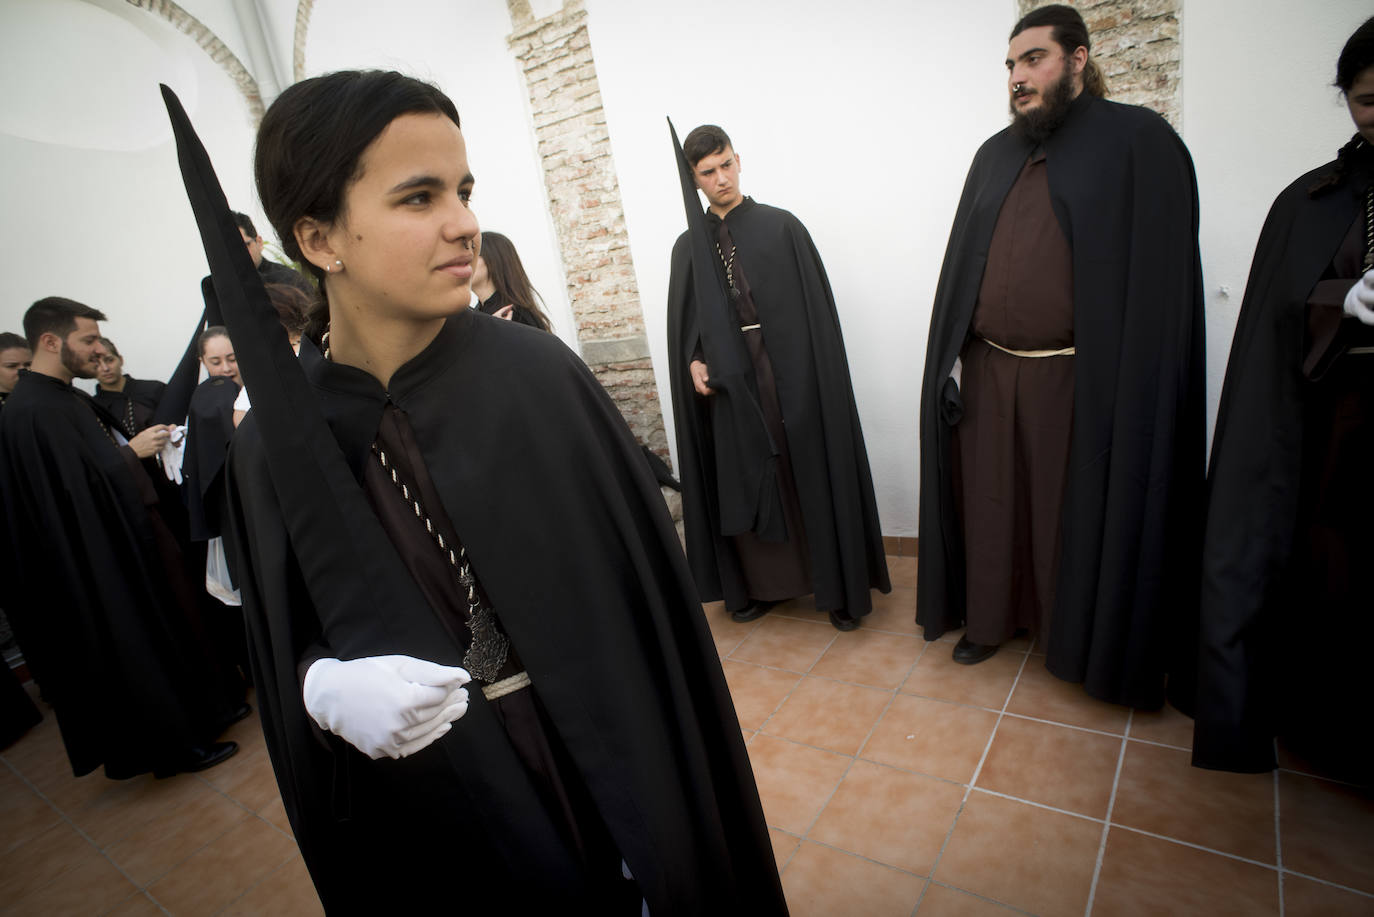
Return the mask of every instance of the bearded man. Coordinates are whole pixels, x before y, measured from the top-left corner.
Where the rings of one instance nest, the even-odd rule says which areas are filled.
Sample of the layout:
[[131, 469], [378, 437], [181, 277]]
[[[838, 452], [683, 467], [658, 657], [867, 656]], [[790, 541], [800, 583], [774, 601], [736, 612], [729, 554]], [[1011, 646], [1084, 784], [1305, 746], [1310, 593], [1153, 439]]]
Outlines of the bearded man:
[[988, 140], [974, 158], [954, 222], [933, 311], [921, 408], [920, 573], [916, 614], [928, 640], [966, 623], [953, 659], [966, 665], [985, 660], [1020, 629], [1037, 630], [1050, 672], [1103, 699], [1149, 709], [1164, 702], [1166, 671], [1180, 676], [1169, 685], [1188, 698], [1193, 622], [1174, 618], [1195, 605], [1204, 457], [1203, 304], [1197, 238], [1197, 199], [1192, 160], [1178, 135], [1154, 112], [1108, 101], [1081, 15], [1058, 4], [1028, 13], [1012, 31], [1007, 59], [1013, 124]]
[[151, 770], [160, 775], [203, 769], [226, 759], [238, 749], [234, 742], [213, 742], [225, 725], [248, 714], [241, 689], [216, 664], [182, 568], [179, 546], [158, 510], [158, 495], [141, 461], [155, 456], [168, 441], [170, 427], [155, 423], [127, 440], [118, 421], [72, 384], [73, 378], [95, 378], [102, 349], [98, 322], [106, 319], [100, 311], [66, 298], [50, 297], [36, 302], [24, 316], [24, 332], [34, 353], [30, 372], [22, 373], [0, 416], [0, 503], [5, 511], [0, 533], [0, 577], [9, 587], [5, 605], [32, 671], [54, 709], [74, 775], [81, 776], [103, 765], [107, 776], [122, 780]]

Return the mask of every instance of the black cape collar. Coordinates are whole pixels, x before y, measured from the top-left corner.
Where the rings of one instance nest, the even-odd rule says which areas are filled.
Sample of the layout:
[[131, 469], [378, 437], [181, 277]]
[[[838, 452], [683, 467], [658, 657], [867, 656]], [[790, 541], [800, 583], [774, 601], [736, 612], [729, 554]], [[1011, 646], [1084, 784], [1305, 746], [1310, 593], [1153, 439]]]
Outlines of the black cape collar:
[[729, 211], [723, 219], [708, 208], [706, 212], [706, 219], [714, 230], [723, 222], [732, 221], [752, 209], [756, 204], [752, 197], [746, 196], [741, 202]]
[[383, 411], [389, 402], [404, 409], [419, 391], [455, 364], [473, 335], [475, 314], [465, 309], [449, 318], [431, 343], [394, 373], [387, 388], [365, 370], [327, 360], [317, 346], [307, 338], [301, 340], [300, 360], [307, 378], [316, 390], [324, 417], [339, 444], [356, 479], [361, 481], [368, 454], [377, 432]]

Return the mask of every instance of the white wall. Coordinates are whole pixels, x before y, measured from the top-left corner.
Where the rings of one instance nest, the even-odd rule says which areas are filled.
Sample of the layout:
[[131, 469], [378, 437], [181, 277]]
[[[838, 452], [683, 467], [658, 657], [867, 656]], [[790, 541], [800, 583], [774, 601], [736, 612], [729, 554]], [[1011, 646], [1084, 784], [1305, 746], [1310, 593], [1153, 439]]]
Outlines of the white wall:
[[535, 145], [524, 78], [505, 41], [512, 29], [504, 0], [456, 3], [451, 0], [407, 0], [388, 5], [368, 0], [317, 0], [306, 47], [307, 76], [348, 68], [394, 69], [435, 83], [453, 99], [460, 113], [470, 166], [476, 179], [473, 206], [482, 228], [503, 232], [513, 240], [534, 286], [546, 302], [556, 333], [576, 349], [576, 337]]
[[[165, 81], [178, 92], [210, 151], [231, 202], [249, 199], [252, 128], [239, 90], [193, 42], [162, 21], [119, 0], [89, 5], [78, 0], [35, 0], [42, 12], [18, 0], [0, 3], [0, 63], [0, 90], [7, 100], [25, 99], [24, 124], [0, 118], [0, 330], [21, 332], [22, 314], [35, 299], [58, 294], [89, 303], [111, 316], [102, 328], [120, 347], [131, 375], [166, 379], [180, 357], [203, 307], [198, 286], [207, 266], [181, 181], [157, 81]], [[9, 69], [21, 52], [41, 59], [21, 75]]]
[[966, 170], [979, 143], [1006, 124], [1004, 77], [1005, 37], [1015, 19], [1013, 0], [969, 0], [958, 7], [957, 20], [934, 24], [919, 4], [865, 0], [839, 6], [823, 0], [742, 3], [730, 0], [646, 4], [640, 0], [587, 0], [591, 36], [624, 202], [648, 334], [669, 425], [665, 312], [670, 249], [686, 225], [665, 116], [671, 116], [681, 138], [699, 123], [718, 123], [730, 134], [741, 159], [743, 189], [759, 201], [791, 210], [806, 224], [822, 254], [835, 292], [885, 534], [914, 534], [917, 526], [917, 408], [931, 306], [948, 232]]
[[1183, 135], [1194, 158], [1198, 178], [1201, 214], [1200, 238], [1207, 306], [1209, 440], [1224, 375], [1226, 362], [1256, 240], [1274, 197], [1298, 176], [1334, 158], [1335, 152], [1355, 133], [1340, 92], [1332, 87], [1337, 57], [1348, 36], [1373, 12], [1367, 0], [1329, 0], [1297, 6], [1283, 0], [1185, 0], [1183, 19]]

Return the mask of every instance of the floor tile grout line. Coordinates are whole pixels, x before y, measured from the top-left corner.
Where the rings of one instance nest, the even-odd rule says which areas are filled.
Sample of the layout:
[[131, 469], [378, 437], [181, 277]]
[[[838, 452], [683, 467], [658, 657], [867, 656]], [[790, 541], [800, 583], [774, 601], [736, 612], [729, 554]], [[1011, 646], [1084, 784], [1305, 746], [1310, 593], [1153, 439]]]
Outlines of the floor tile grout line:
[[[973, 776], [965, 787], [964, 795], [957, 809], [953, 820], [931, 865], [930, 873], [932, 881], [959, 821], [972, 793], [974, 781], [980, 772], [984, 760], [996, 734], [996, 729], [1015, 692], [1029, 657], [1029, 653], [1023, 658], [1007, 694], [997, 721]], [[930, 884], [923, 891], [918, 904], [923, 900]]]
[[1027, 653], [1022, 659], [1016, 675], [1008, 690], [1001, 709], [997, 713], [997, 717], [990, 735], [968, 784], [968, 789], [965, 794], [965, 801], [968, 798], [980, 775], [1003, 718], [1007, 715], [1007, 709], [1014, 694], [1029, 658]]
[[1366, 898], [1374, 899], [1374, 892], [1366, 891], [1298, 871], [1287, 868], [1280, 870], [1285, 874], [1321, 884], [1357, 895]]
[[1332, 777], [1311, 773], [1290, 768], [1278, 767], [1275, 771], [1292, 774], [1298, 776], [1335, 784], [1359, 790], [1370, 790], [1371, 784], [1361, 784]]
[[254, 883], [232, 899], [224, 904], [213, 912], [212, 916], [222, 913], [227, 909], [263, 884], [269, 878], [287, 867], [293, 858], [300, 856], [298, 847], [294, 853], [262, 876]]
[[1285, 917], [1286, 904], [1282, 847], [1279, 774], [1277, 768], [1273, 773], [1273, 791], [1274, 813], [1275, 847], [1279, 901], [1279, 917]]
[[[1279, 867], [1272, 863], [1266, 863], [1247, 857], [1151, 831], [1112, 821], [1109, 826], [1134, 833], [1216, 855], [1268, 869], [1277, 871]], [[1300, 872], [1293, 874], [1301, 876]]]
[[[146, 892], [146, 887], [138, 883], [117, 863], [110, 857], [105, 848], [98, 844], [82, 829], [76, 824], [67, 812], [39, 789], [11, 763], [7, 761], [6, 764], [19, 780], [56, 812], [59, 817], [79, 836], [94, 848], [99, 856], [107, 862], [139, 892]], [[48, 882], [31, 891], [36, 892], [53, 884], [66, 873], [54, 877]], [[133, 895], [125, 897], [126, 902]]]
[[1016, 802], [1043, 810], [1048, 811], [1104, 826], [1111, 824], [1104, 819], [1065, 809], [1029, 799], [981, 787], [971, 787], [971, 791], [990, 796]]
[[[1103, 736], [1115, 739], [1124, 739], [1125, 735], [1121, 732], [1115, 732], [1063, 722], [1011, 711], [1004, 711], [1004, 716], [1051, 725]], [[1132, 739], [1136, 741], [1156, 745], [1162, 745], [1163, 743], [1150, 742], [1146, 740]], [[1179, 747], [1165, 745], [1162, 747], [1177, 748]], [[1131, 716], [1128, 715], [1128, 723]]]
[[1034, 913], [995, 898], [931, 878], [928, 882], [927, 889], [933, 885], [963, 894], [984, 901], [991, 903], [997, 906], [1028, 917], [1037, 917]]
[[[833, 800], [840, 787], [849, 774], [858, 758], [859, 755], [867, 745], [878, 725], [886, 715], [895, 701], [901, 683], [904, 683], [905, 679], [904, 677], [897, 687], [891, 690], [890, 695], [883, 709], [870, 726], [869, 730], [862, 740], [853, 754], [847, 756], [849, 760], [839, 780], [816, 813], [808, 826], [803, 836], [803, 840], [809, 840], [809, 834], [825, 811]], [[921, 652], [908, 668], [906, 677], [909, 677], [911, 671], [923, 656], [928, 646], [922, 648]]]
[[1127, 722], [1121, 740], [1121, 744], [1101, 836], [1084, 913], [1086, 917], [1090, 917], [1094, 905], [1096, 892], [1099, 882], [1115, 803], [1134, 716], [1134, 709], [1128, 713]]

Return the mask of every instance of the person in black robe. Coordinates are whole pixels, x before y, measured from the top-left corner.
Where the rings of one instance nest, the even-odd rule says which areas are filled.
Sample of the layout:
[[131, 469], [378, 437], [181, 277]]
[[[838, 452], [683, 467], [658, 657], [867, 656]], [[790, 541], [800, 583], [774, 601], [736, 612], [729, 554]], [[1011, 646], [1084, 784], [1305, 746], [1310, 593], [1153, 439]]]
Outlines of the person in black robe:
[[[1275, 200], [1259, 237], [1235, 332], [1219, 408], [1209, 474], [1201, 601], [1202, 634], [1193, 759], [1198, 766], [1247, 772], [1267, 771], [1275, 767], [1274, 738], [1328, 772], [1363, 782], [1374, 776], [1374, 745], [1366, 731], [1347, 728], [1366, 717], [1374, 686], [1362, 653], [1374, 638], [1374, 567], [1374, 493], [1369, 486], [1369, 469], [1374, 466], [1374, 199], [1374, 18], [1351, 35], [1338, 60], [1337, 81], [1359, 131], [1334, 160], [1297, 178]], [[1299, 649], [1287, 637], [1297, 627], [1313, 639]]]
[[3, 580], [15, 585], [7, 608], [31, 669], [55, 711], [74, 775], [81, 776], [103, 765], [107, 777], [122, 779], [152, 770], [161, 775], [210, 767], [235, 753], [236, 744], [213, 742], [225, 725], [247, 712], [242, 697], [218, 680], [188, 585], [180, 573], [179, 545], [157, 510], [157, 495], [141, 462], [161, 449], [169, 436], [166, 425], [153, 425], [126, 441], [116, 422], [70, 381], [95, 376], [101, 312], [70, 300], [53, 297], [34, 303], [24, 320], [35, 354], [32, 370], [22, 375], [0, 418], [0, 492], [5, 510], [0, 559]]
[[0, 408], [18, 381], [20, 371], [28, 369], [32, 359], [32, 353], [25, 338], [12, 332], [0, 332]]
[[[1058, 523], [1029, 546], [1045, 557], [1056, 528], [1060, 542], [1050, 607], [1042, 609], [1040, 626], [1050, 672], [1105, 700], [1153, 710], [1165, 701], [1165, 684], [1189, 700], [1195, 620], [1179, 610], [1196, 606], [1205, 430], [1203, 304], [1197, 236], [1197, 197], [1191, 158], [1177, 134], [1154, 112], [1108, 101], [1093, 62], [1082, 17], [1069, 6], [1049, 6], [1030, 13], [1014, 29], [1007, 62], [1015, 123], [986, 141], [974, 158], [954, 220], [933, 309], [920, 411], [920, 570], [916, 618], [930, 641], [970, 620], [969, 583], [985, 572], [967, 560], [961, 492], [984, 488], [984, 481], [961, 480], [959, 445], [963, 400], [1001, 396], [964, 375], [968, 393], [960, 393], [955, 366], [970, 347], [986, 347], [969, 337], [1004, 202], [1022, 175], [1042, 154], [1052, 213], [1068, 249], [1072, 302], [1071, 357], [1052, 356], [1063, 341], [1002, 345], [996, 358], [1022, 359], [1028, 373], [1056, 358], [1072, 360], [1071, 425], [1060, 480], [1064, 481]], [[1023, 515], [1015, 553], [1025, 558], [1031, 527]]]
[[[778, 602], [814, 592], [816, 607], [840, 630], [853, 630], [872, 607], [870, 590], [891, 591], [875, 497], [834, 299], [822, 261], [805, 227], [792, 213], [755, 202], [739, 190], [739, 159], [726, 133], [715, 125], [693, 129], [677, 153], [690, 229], [679, 237], [672, 252], [668, 300], [669, 363], [688, 558], [700, 593], [708, 602], [722, 599], [736, 621], [753, 621]], [[700, 189], [710, 204], [704, 220], [693, 187]]]
[[295, 287], [312, 300], [317, 294], [315, 287], [309, 280], [293, 267], [281, 264], [264, 257], [264, 242], [250, 217], [242, 212], [233, 212], [233, 217], [241, 238], [264, 284], [281, 284]]
[[167, 389], [166, 384], [160, 381], [135, 379], [123, 372], [124, 360], [114, 342], [108, 338], [102, 338], [96, 389], [93, 396], [94, 401], [120, 422], [121, 432], [127, 437], [132, 437], [153, 423], [154, 414]]
[[[0, 649], [4, 649], [6, 658], [0, 660], [0, 750], [8, 747], [42, 719], [42, 715], [10, 667], [8, 656], [15, 643], [6, 616], [0, 610]], [[2, 332], [0, 336], [0, 410], [3, 410], [4, 401], [17, 383], [20, 371], [29, 369], [33, 355], [25, 338], [11, 332]]]
[[553, 330], [550, 322], [540, 305], [540, 298], [531, 283], [513, 244], [505, 235], [485, 229], [481, 236], [478, 259], [475, 263], [472, 284], [474, 293], [479, 299], [479, 309], [484, 313], [547, 331]]
[[456, 111], [438, 89], [392, 72], [343, 72], [301, 82], [281, 93], [263, 118], [256, 146], [258, 195], [289, 251], [314, 265], [328, 301], [329, 335], [291, 355], [249, 261], [237, 247], [222, 192], [175, 96], [165, 89], [183, 170], [222, 307], [254, 401], [232, 444], [228, 472], [230, 557], [243, 595], [266, 738], [293, 830], [327, 911], [476, 909], [510, 913], [640, 913], [642, 899], [653, 914], [784, 914], [786, 908], [741, 734], [714, 647], [662, 498], [623, 420], [584, 365], [555, 337], [467, 309], [478, 225], [467, 205], [472, 185]]

